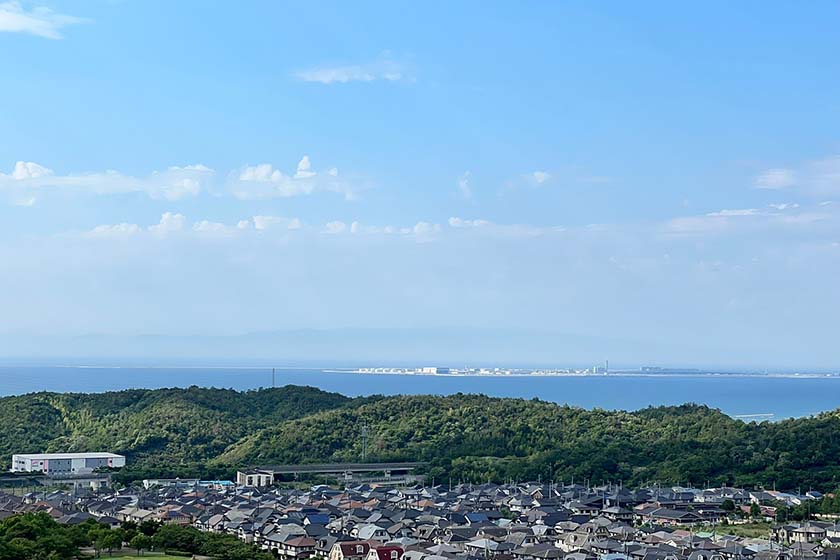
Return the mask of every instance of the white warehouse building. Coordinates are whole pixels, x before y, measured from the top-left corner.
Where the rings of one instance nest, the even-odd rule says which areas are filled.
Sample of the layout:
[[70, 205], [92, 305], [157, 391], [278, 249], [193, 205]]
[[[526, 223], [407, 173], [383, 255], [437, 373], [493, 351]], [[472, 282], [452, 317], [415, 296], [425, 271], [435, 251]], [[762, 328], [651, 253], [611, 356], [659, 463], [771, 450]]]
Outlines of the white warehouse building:
[[13, 454], [12, 459], [12, 472], [42, 472], [49, 475], [91, 474], [95, 469], [106, 467], [117, 468], [125, 466], [125, 456], [109, 453], [48, 453], [46, 454]]

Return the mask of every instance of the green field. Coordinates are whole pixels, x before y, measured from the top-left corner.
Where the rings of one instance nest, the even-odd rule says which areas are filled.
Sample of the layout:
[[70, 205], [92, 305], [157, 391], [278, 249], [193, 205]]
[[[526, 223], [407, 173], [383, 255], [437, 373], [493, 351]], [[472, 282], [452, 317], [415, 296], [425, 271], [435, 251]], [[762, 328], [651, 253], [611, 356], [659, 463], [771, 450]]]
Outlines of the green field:
[[765, 522], [756, 522], [758, 523], [734, 524], [723, 526], [718, 526], [717, 532], [720, 534], [729, 534], [749, 538], [767, 538], [770, 532], [770, 524]]

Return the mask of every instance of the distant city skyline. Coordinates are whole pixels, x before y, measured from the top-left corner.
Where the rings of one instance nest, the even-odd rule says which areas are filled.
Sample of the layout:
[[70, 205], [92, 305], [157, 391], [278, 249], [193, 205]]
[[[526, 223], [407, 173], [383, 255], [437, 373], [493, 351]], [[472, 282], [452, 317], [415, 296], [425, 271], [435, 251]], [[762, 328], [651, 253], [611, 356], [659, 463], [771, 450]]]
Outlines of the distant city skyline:
[[331, 361], [383, 354], [399, 359], [495, 356], [485, 361], [530, 364], [568, 357], [568, 363], [619, 363], [840, 368], [835, 338], [840, 307], [840, 64], [840, 5], [833, 1], [676, 4], [656, 1], [639, 4], [435, 2], [414, 4], [245, 2], [236, 5], [183, 2], [0, 1], [0, 314], [0, 354], [55, 357], [78, 336], [122, 341], [127, 352], [150, 334], [172, 341], [246, 337], [259, 333], [311, 332], [311, 339], [295, 338], [317, 360], [349, 331], [351, 343], [328, 357]]

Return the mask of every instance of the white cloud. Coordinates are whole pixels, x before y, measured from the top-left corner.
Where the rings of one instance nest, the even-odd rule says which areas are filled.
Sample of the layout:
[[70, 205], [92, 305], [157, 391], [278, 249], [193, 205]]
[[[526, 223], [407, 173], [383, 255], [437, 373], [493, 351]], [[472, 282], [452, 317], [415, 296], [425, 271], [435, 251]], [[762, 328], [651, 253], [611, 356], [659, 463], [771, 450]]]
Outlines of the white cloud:
[[295, 77], [299, 80], [306, 82], [318, 83], [327, 85], [332, 84], [342, 84], [353, 82], [391, 81], [392, 82], [410, 79], [401, 64], [389, 57], [384, 57], [372, 63], [364, 64], [318, 67], [296, 72]]
[[213, 185], [224, 187], [224, 191], [240, 199], [247, 200], [294, 197], [320, 192], [330, 192], [342, 195], [348, 200], [356, 198], [356, 191], [340, 177], [337, 169], [333, 167], [323, 171], [314, 170], [309, 156], [304, 155], [299, 161], [293, 174], [286, 174], [268, 163], [244, 167], [231, 174], [224, 185], [219, 185], [215, 180], [215, 171], [204, 165], [173, 166], [161, 171], [155, 171], [144, 177], [133, 177], [114, 170], [62, 175], [43, 165], [34, 162], [18, 161], [9, 173], [0, 173], [0, 195], [4, 195], [13, 205], [32, 205], [45, 196], [52, 194], [63, 195], [114, 195], [136, 193], [143, 193], [154, 199], [175, 201], [197, 196]]
[[286, 175], [272, 165], [267, 163], [242, 168], [237, 176], [233, 178], [231, 188], [234, 195], [238, 198], [246, 200], [253, 199], [284, 198], [307, 195], [317, 192], [332, 192], [342, 194], [347, 199], [352, 199], [355, 195], [354, 191], [345, 183], [339, 179], [338, 169], [332, 168], [324, 172], [319, 172], [312, 170], [310, 158], [305, 154], [299, 162], [293, 175]]
[[153, 234], [162, 236], [183, 230], [186, 223], [186, 218], [183, 214], [177, 213], [167, 212], [162, 215], [159, 223], [148, 228], [149, 232]]
[[803, 163], [796, 169], [770, 169], [759, 175], [755, 182], [756, 188], [771, 189], [782, 189], [792, 187], [796, 187], [804, 192], [813, 196], [822, 196], [840, 194], [840, 155], [835, 155]]
[[324, 232], [330, 234], [339, 234], [347, 231], [347, 224], [342, 221], [334, 221], [328, 222], [325, 226]]
[[87, 232], [87, 235], [93, 237], [121, 237], [133, 235], [140, 233], [142, 230], [137, 224], [123, 223], [118, 224], [108, 225], [100, 225]]
[[757, 209], [750, 208], [748, 209], [724, 209], [719, 211], [706, 214], [706, 216], [711, 217], [728, 217], [751, 216], [759, 215], [762, 213]]
[[840, 154], [812, 162], [807, 166], [810, 178], [809, 184], [815, 194], [822, 195], [827, 195], [840, 194]]
[[772, 203], [768, 206], [774, 209], [780, 211], [790, 210], [799, 208], [799, 204], [795, 203]]
[[353, 234], [364, 235], [392, 235], [412, 232], [414, 228], [398, 228], [390, 225], [382, 226], [369, 225], [363, 224], [358, 221], [353, 221], [350, 225], [349, 231]]
[[17, 198], [13, 200], [13, 204], [17, 206], [26, 207], [31, 207], [36, 204], [37, 200], [34, 196], [28, 196], [30, 197]]
[[375, 235], [412, 237], [422, 241], [431, 239], [434, 235], [442, 232], [441, 224], [423, 221], [418, 222], [412, 226], [397, 227], [389, 225], [383, 226], [369, 225], [363, 224], [358, 221], [352, 221], [349, 226], [343, 222], [331, 222], [327, 224], [324, 231], [328, 233], [341, 233], [348, 232], [355, 235]]
[[53, 175], [53, 171], [47, 168], [33, 162], [29, 162], [17, 161], [11, 174], [11, 178], [19, 181], [42, 178]]
[[551, 184], [563, 185], [565, 187], [580, 187], [607, 184], [613, 182], [614, 178], [608, 176], [591, 174], [577, 166], [565, 165], [551, 171], [540, 169], [521, 173], [510, 178], [503, 183], [503, 192], [515, 192], [527, 189], [534, 191]]
[[[349, 223], [339, 220], [329, 221], [321, 227], [307, 227], [297, 218], [289, 218], [276, 216], [258, 215], [230, 224], [205, 220], [199, 220], [190, 224], [182, 213], [166, 212], [161, 217], [158, 223], [147, 227], [129, 223], [107, 224], [98, 226], [84, 233], [83, 237], [126, 238], [145, 235], [163, 239], [171, 234], [180, 233], [185, 235], [217, 237], [236, 237], [244, 235], [270, 235], [299, 230], [308, 235], [327, 234], [333, 235], [350, 234], [358, 236], [369, 236], [374, 235], [410, 238], [420, 242], [434, 240], [444, 231], [440, 224], [427, 221], [420, 221], [411, 226], [402, 227], [365, 225], [358, 221]], [[475, 228], [492, 224], [483, 220], [462, 220], [452, 217], [450, 224], [459, 224], [452, 227]], [[501, 231], [509, 227], [511, 232], [516, 232], [524, 226], [499, 226]]]
[[548, 181], [552, 177], [548, 172], [544, 171], [537, 170], [532, 173], [533, 180], [539, 185], [541, 185]]
[[[510, 190], [515, 190], [521, 188], [528, 187], [533, 188], [542, 186], [554, 178], [550, 172], [543, 170], [536, 170], [530, 172], [524, 173], [517, 177], [517, 178], [506, 183], [506, 188]], [[562, 178], [564, 183], [583, 182], [589, 182], [577, 177], [573, 178], [568, 174]]]
[[201, 232], [214, 233], [224, 233], [230, 230], [231, 228], [225, 224], [218, 222], [213, 222], [206, 220], [201, 220], [201, 221], [194, 223], [192, 227], [193, 231]]
[[264, 231], [274, 229], [297, 230], [302, 228], [303, 226], [302, 222], [297, 218], [289, 218], [273, 216], [257, 215], [252, 218], [255, 230], [260, 231]]
[[726, 232], [765, 231], [783, 228], [808, 228], [818, 225], [825, 228], [836, 221], [836, 216], [825, 210], [817, 211], [800, 209], [800, 205], [793, 203], [769, 204], [767, 211], [753, 208], [741, 209], [726, 209], [701, 215], [674, 218], [666, 222], [665, 229], [667, 233], [675, 235], [691, 235], [718, 234]]
[[[294, 176], [295, 179], [307, 179], [315, 176], [317, 174], [311, 170], [311, 163], [308, 155], [304, 155], [302, 159], [299, 161], [296, 172]], [[337, 175], [337, 169], [335, 174]]]
[[762, 189], [782, 189], [794, 186], [797, 181], [796, 174], [793, 170], [780, 168], [766, 170], [755, 179], [755, 187]]
[[259, 215], [253, 217], [254, 229], [261, 231], [267, 230], [273, 226], [284, 224], [285, 220], [281, 218], [270, 216], [265, 216]]
[[472, 199], [471, 176], [471, 171], [465, 171], [462, 176], [458, 179], [457, 184], [458, 190], [462, 198], [467, 199]]
[[[95, 237], [128, 237], [146, 233], [159, 237], [165, 237], [169, 234], [184, 231], [188, 219], [181, 213], [165, 212], [161, 217], [158, 223], [145, 228], [137, 224], [129, 223], [107, 224], [97, 226], [85, 233], [84, 236]], [[218, 231], [218, 226], [224, 225], [205, 221], [194, 223], [193, 230], [200, 232]]]
[[187, 218], [183, 214], [171, 212], [165, 212], [161, 217], [158, 223], [145, 227], [136, 224], [126, 223], [100, 225], [87, 232], [85, 236], [104, 237], [125, 237], [130, 235], [146, 233], [159, 237], [165, 237], [169, 234], [190, 231], [196, 235], [229, 236], [239, 235], [249, 231], [260, 232], [271, 230], [295, 230], [303, 227], [299, 219], [260, 215], [247, 219], [242, 219], [231, 225], [207, 220], [200, 220], [193, 223], [189, 226]]
[[497, 224], [487, 220], [481, 219], [464, 219], [457, 217], [450, 217], [448, 221], [450, 228], [462, 230], [471, 230], [484, 232], [497, 237], [517, 238], [526, 237], [534, 237], [565, 232], [566, 228], [559, 226], [541, 226], [521, 224]]
[[764, 215], [756, 209], [739, 209], [733, 210], [726, 209], [697, 216], [678, 217], [668, 221], [665, 227], [666, 231], [671, 234], [682, 235], [703, 234], [720, 233], [731, 228], [742, 220]]
[[17, 1], [0, 2], [0, 32], [11, 32], [26, 33], [49, 39], [62, 39], [61, 28], [70, 25], [88, 22], [88, 19], [57, 13], [45, 7], [37, 7], [27, 10]]
[[[107, 242], [59, 236], [31, 240], [9, 240], [0, 247], [4, 265], [2, 309], [15, 330], [47, 331], [58, 326], [64, 332], [136, 332], [137, 324], [146, 332], [188, 333], [249, 332], [276, 329], [278, 317], [288, 322], [282, 328], [325, 328], [358, 324], [359, 316], [369, 321], [364, 326], [392, 325], [405, 315], [429, 327], [440, 326], [442, 317], [470, 318], [476, 324], [491, 324], [503, 315], [506, 323], [545, 329], [549, 334], [570, 326], [594, 333], [622, 301], [642, 302], [619, 316], [615, 337], [642, 324], [646, 336], [655, 341], [679, 329], [679, 317], [699, 317], [702, 322], [678, 344], [697, 338], [697, 333], [714, 333], [723, 348], [741, 332], [758, 332], [752, 347], [760, 360], [767, 348], [783, 348], [791, 321], [808, 325], [810, 320], [819, 320], [801, 351], [813, 350], [812, 334], [829, 333], [840, 304], [832, 295], [832, 279], [839, 275], [837, 235], [745, 236], [737, 229], [719, 243], [699, 243], [693, 238], [662, 238], [659, 223], [621, 226], [607, 232], [577, 226], [563, 235], [497, 241], [492, 228], [451, 231], [445, 226], [436, 243], [415, 246], [416, 238], [397, 232], [385, 241], [346, 234], [342, 239], [320, 234], [324, 219], [292, 243], [253, 242], [259, 235], [252, 226], [231, 240], [207, 244], [191, 223], [165, 251], [145, 227], [116, 225], [113, 230], [135, 233]], [[736, 316], [721, 314], [721, 309], [736, 298], [740, 306]], [[762, 220], [765, 216], [717, 216], [724, 220]], [[706, 341], [697, 349], [697, 361], [710, 351]], [[148, 274], [141, 283], [130, 281], [149, 271], [162, 270], [167, 274]], [[831, 348], [831, 336], [825, 335], [818, 344]], [[44, 275], [43, 262], [51, 262], [53, 272]], [[354, 263], [354, 274], [345, 274], [348, 261]], [[69, 323], [63, 318], [78, 319], [81, 312], [84, 321]], [[354, 216], [338, 216], [350, 225]], [[441, 274], [405, 273], [432, 270]], [[238, 219], [225, 218], [233, 228]], [[571, 317], [558, 327], [558, 318]]]
[[140, 178], [125, 175], [113, 170], [81, 174], [59, 175], [45, 166], [32, 162], [18, 161], [10, 174], [0, 173], [0, 192], [6, 192], [11, 196], [13, 201], [24, 199], [34, 201], [46, 192], [58, 192], [66, 194], [84, 194], [103, 195], [137, 193], [144, 193], [153, 198], [173, 201], [197, 195], [214, 174], [213, 170], [203, 165], [174, 166], [162, 171], [155, 171], [146, 177]]
[[251, 228], [251, 222], [248, 220], [241, 220], [234, 225], [230, 225], [218, 222], [214, 222], [206, 220], [201, 220], [193, 224], [192, 229], [195, 233], [225, 236], [233, 236]]
[[481, 219], [471, 220], [466, 219], [462, 219], [458, 217], [450, 217], [448, 221], [449, 226], [455, 228], [471, 228], [487, 226], [492, 225], [492, 223], [486, 220]]
[[423, 221], [419, 221], [412, 229], [412, 233], [419, 236], [428, 236], [437, 233], [441, 231], [440, 225]]

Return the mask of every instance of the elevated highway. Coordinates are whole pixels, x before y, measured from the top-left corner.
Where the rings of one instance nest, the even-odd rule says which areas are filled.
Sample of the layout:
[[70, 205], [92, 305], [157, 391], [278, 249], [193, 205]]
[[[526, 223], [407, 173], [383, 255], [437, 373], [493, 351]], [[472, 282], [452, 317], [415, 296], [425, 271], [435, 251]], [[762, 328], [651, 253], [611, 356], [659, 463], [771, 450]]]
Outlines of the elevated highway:
[[[413, 474], [416, 469], [426, 466], [427, 462], [385, 462], [381, 463], [335, 463], [313, 464], [279, 465], [268, 465], [237, 472], [237, 484], [251, 486], [268, 486], [274, 483], [284, 476], [292, 476], [296, 479], [309, 475], [332, 475], [346, 483], [353, 482], [368, 482], [382, 484], [405, 484], [422, 480], [423, 476]], [[382, 475], [370, 476], [363, 476], [369, 473], [382, 473]]]
[[284, 465], [264, 466], [256, 467], [255, 470], [281, 475], [291, 474], [295, 475], [304, 474], [337, 474], [377, 472], [394, 473], [411, 472], [428, 464], [424, 462], [387, 462], [383, 463], [340, 463]]

